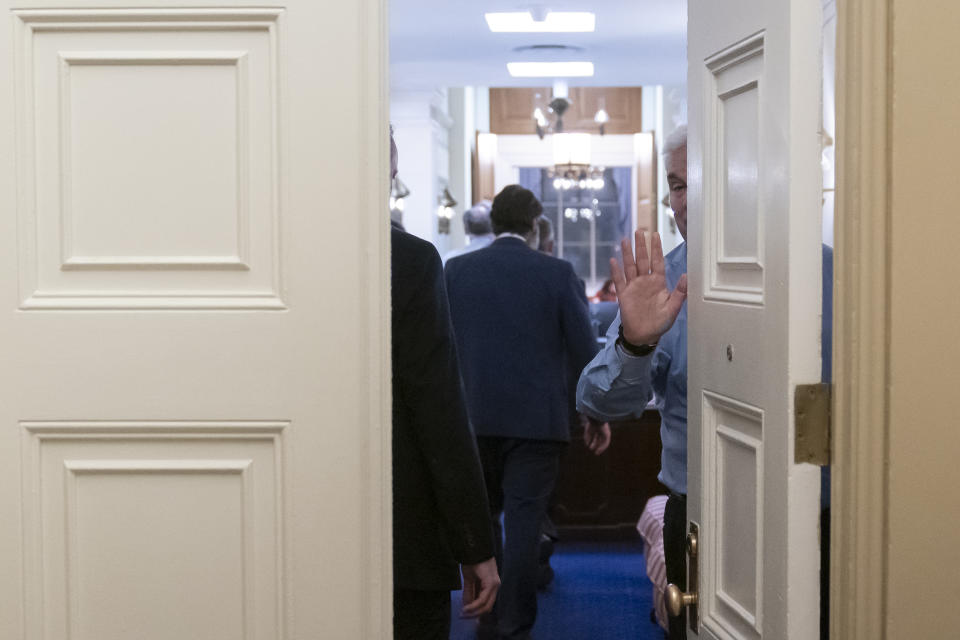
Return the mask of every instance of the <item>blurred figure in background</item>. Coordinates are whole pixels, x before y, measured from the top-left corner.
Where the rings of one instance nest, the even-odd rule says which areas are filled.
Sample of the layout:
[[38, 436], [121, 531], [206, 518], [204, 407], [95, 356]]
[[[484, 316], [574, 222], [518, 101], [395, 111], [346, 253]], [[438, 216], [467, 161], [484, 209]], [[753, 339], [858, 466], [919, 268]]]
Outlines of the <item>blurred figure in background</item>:
[[617, 302], [617, 297], [613, 279], [607, 279], [602, 286], [592, 298], [592, 302]]
[[544, 254], [554, 256], [554, 241], [553, 226], [549, 219], [542, 215], [536, 219], [534, 231], [528, 238], [528, 245]]
[[495, 238], [491, 225], [490, 216], [491, 202], [487, 200], [482, 200], [463, 213], [463, 220], [467, 243], [465, 247], [452, 250], [446, 253], [442, 260], [444, 264], [452, 258], [489, 246]]

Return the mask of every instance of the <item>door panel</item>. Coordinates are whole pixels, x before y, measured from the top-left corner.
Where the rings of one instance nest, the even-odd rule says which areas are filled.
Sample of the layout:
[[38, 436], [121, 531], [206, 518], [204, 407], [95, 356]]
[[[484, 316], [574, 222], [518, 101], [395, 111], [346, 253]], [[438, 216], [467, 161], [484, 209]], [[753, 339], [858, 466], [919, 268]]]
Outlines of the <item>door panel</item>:
[[27, 593], [43, 594], [38, 623], [53, 638], [121, 638], [136, 630], [137, 637], [195, 637], [199, 627], [207, 638], [274, 637], [281, 614], [283, 544], [277, 533], [283, 531], [282, 502], [286, 456], [282, 446], [290, 424], [251, 421], [234, 423], [202, 422], [51, 421], [21, 423], [27, 572], [25, 578]]
[[23, 309], [238, 308], [284, 308], [279, 296], [279, 254], [276, 246], [278, 169], [278, 31], [283, 10], [236, 10], [203, 14], [172, 10], [136, 15], [115, 12], [14, 11], [19, 79], [16, 100], [24, 132], [19, 149], [22, 180], [33, 203], [22, 211], [23, 244], [33, 250], [20, 252]]
[[7, 25], [0, 33], [0, 137], [0, 262], [0, 513], [0, 638], [89, 640], [197, 638], [381, 638], [390, 636], [388, 269], [384, 8], [379, 0], [334, 4], [295, 0], [275, 9], [205, 1], [201, 8], [137, 8], [133, 2], [97, 10], [66, 0], [54, 8], [34, 2], [0, 2]]
[[795, 0], [728, 0], [724, 2], [692, 0], [689, 5], [689, 190], [690, 242], [688, 518], [699, 525], [701, 628], [697, 637], [776, 640], [819, 637], [818, 468], [793, 462], [793, 385], [819, 381], [820, 246], [818, 126], [819, 90], [819, 5]]

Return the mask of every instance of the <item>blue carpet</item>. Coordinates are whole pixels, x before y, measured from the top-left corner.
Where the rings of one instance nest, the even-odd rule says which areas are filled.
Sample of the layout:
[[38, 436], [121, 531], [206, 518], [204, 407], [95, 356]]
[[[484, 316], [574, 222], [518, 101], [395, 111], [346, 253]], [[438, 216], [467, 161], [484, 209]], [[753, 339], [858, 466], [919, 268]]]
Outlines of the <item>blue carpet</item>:
[[[647, 575], [640, 539], [635, 542], [607, 543], [558, 543], [550, 562], [556, 575], [553, 583], [539, 595], [539, 612], [532, 636], [534, 640], [663, 640], [663, 631], [651, 621], [652, 587]], [[453, 593], [452, 604], [454, 615], [450, 640], [474, 640], [474, 621], [460, 619], [458, 614], [461, 604], [459, 591]]]

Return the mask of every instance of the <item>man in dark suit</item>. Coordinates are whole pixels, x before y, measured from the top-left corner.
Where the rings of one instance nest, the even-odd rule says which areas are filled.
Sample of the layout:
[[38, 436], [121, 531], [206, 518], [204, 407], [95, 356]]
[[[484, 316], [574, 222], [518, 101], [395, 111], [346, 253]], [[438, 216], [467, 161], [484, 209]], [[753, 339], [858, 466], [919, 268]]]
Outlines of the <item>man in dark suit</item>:
[[[540, 527], [557, 474], [560, 455], [569, 439], [568, 366], [578, 373], [597, 351], [597, 341], [590, 322], [584, 291], [570, 264], [532, 249], [525, 243], [543, 209], [531, 191], [516, 185], [506, 187], [494, 200], [490, 216], [497, 239], [488, 247], [450, 260], [445, 269], [451, 311], [471, 421], [476, 433], [488, 494], [503, 583], [493, 616], [481, 618], [478, 637], [527, 638], [535, 621]], [[501, 543], [500, 512], [504, 514], [506, 541]]]
[[[392, 339], [393, 373], [393, 447], [394, 638], [406, 640], [448, 640], [450, 627], [450, 590], [461, 588], [458, 564], [462, 564], [464, 616], [473, 617], [492, 610], [500, 582], [497, 571], [484, 482], [474, 438], [469, 422], [452, 333], [439, 255], [432, 245], [394, 227], [391, 231]], [[391, 136], [392, 175], [396, 175], [396, 147]]]

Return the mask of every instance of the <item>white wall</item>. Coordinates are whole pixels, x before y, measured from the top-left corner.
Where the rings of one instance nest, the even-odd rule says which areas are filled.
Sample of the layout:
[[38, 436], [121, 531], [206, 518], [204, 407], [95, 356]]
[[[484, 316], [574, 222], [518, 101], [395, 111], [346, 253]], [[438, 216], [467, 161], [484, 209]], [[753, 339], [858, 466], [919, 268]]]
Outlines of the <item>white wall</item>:
[[459, 203], [455, 210], [455, 214], [451, 224], [451, 232], [447, 240], [450, 249], [465, 247], [466, 239], [463, 224], [462, 214], [474, 204], [472, 200], [472, 157], [476, 141], [476, 132], [489, 132], [489, 90], [485, 87], [468, 87], [448, 88], [449, 102], [449, 114], [453, 124], [450, 135], [450, 192]]
[[[453, 122], [448, 114], [448, 98], [446, 89], [438, 89], [430, 91], [395, 91], [391, 93], [390, 113], [399, 153], [398, 177], [409, 187], [410, 195], [405, 200], [403, 223], [407, 231], [435, 244], [441, 253], [448, 250], [449, 238], [439, 233], [436, 213], [439, 195], [450, 180], [450, 135]], [[461, 204], [455, 209], [462, 212], [462, 201], [454, 196]]]
[[448, 88], [449, 102], [448, 112], [452, 122], [449, 151], [450, 192], [458, 203], [451, 225], [451, 231], [444, 246], [447, 250], [460, 248], [466, 245], [466, 239], [463, 227], [462, 213], [475, 204], [472, 200], [472, 157], [476, 143], [476, 132], [489, 132], [489, 89], [485, 87], [466, 87]]

